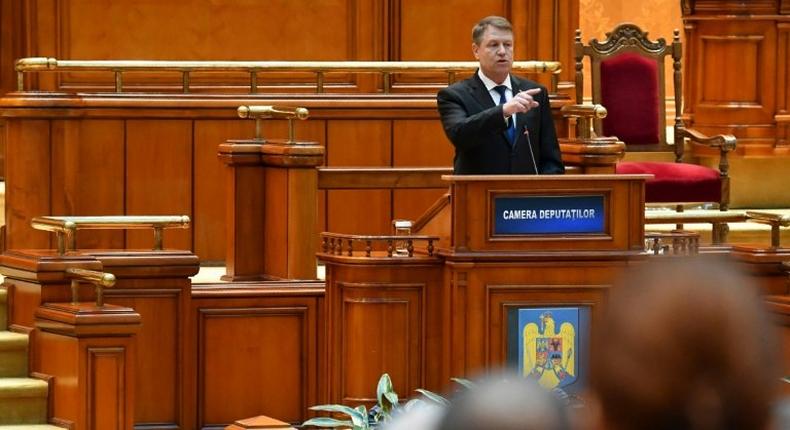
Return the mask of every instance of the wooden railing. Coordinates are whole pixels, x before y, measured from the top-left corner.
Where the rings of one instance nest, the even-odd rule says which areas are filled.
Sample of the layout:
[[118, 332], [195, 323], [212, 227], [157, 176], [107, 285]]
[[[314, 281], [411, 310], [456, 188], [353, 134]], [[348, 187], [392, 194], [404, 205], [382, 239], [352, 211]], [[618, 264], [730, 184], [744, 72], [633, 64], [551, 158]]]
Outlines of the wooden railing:
[[361, 251], [354, 245], [364, 244], [364, 256], [369, 258], [374, 256], [374, 245], [378, 243], [386, 243], [386, 257], [390, 258], [399, 256], [404, 257], [414, 257], [414, 242], [425, 242], [425, 253], [431, 258], [434, 254], [434, 242], [439, 240], [439, 236], [415, 235], [359, 235], [328, 233], [326, 232], [321, 234], [322, 242], [322, 251], [324, 254], [341, 256], [343, 255], [351, 257], [360, 255], [354, 253]]
[[[355, 73], [372, 73], [381, 75], [383, 79], [383, 93], [389, 93], [392, 88], [391, 78], [393, 74], [436, 72], [446, 74], [448, 83], [454, 82], [458, 74], [474, 72], [480, 65], [476, 62], [404, 61], [218, 61], [166, 61], [144, 60], [61, 60], [45, 57], [31, 57], [18, 59], [15, 64], [18, 91], [25, 91], [25, 73], [78, 71], [87, 72], [109, 72], [115, 75], [115, 93], [124, 92], [124, 72], [169, 72], [182, 73], [182, 93], [190, 93], [191, 74], [195, 72], [241, 72], [249, 74], [249, 92], [253, 94], [258, 92], [258, 79], [260, 73], [275, 72], [307, 72], [315, 75], [315, 93], [323, 93], [325, 88], [325, 74], [330, 73], [346, 72]], [[519, 61], [512, 64], [515, 73], [552, 73], [552, 89], [556, 89], [561, 67], [558, 61]]]

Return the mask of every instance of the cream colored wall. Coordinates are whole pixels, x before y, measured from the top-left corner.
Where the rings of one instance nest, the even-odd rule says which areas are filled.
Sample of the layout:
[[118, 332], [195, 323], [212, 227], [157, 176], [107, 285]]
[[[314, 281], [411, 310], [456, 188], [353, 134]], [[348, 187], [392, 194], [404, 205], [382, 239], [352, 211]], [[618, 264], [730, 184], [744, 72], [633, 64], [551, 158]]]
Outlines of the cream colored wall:
[[[663, 36], [670, 43], [675, 28], [681, 31], [681, 39], [683, 39], [680, 0], [580, 0], [580, 28], [582, 32], [582, 39], [585, 43], [594, 37], [602, 41], [607, 31], [611, 31], [617, 24], [624, 22], [633, 22], [649, 33], [651, 41]], [[671, 62], [668, 62], [666, 71], [667, 81], [666, 96], [673, 99], [674, 86], [671, 78], [672, 74]], [[586, 99], [591, 97], [591, 91], [589, 85], [589, 65], [585, 63], [585, 89], [584, 94]], [[668, 116], [673, 116], [675, 112], [670, 112], [672, 106], [668, 106]]]

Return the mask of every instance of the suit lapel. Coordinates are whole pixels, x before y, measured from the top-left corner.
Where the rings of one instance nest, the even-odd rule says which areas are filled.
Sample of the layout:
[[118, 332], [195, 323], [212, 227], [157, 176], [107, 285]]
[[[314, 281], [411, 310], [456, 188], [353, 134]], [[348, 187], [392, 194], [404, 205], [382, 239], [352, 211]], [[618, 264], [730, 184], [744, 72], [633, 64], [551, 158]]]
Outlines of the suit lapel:
[[470, 82], [471, 84], [469, 89], [473, 96], [481, 105], [484, 109], [488, 109], [495, 106], [495, 104], [490, 94], [481, 80], [480, 79], [476, 72]]

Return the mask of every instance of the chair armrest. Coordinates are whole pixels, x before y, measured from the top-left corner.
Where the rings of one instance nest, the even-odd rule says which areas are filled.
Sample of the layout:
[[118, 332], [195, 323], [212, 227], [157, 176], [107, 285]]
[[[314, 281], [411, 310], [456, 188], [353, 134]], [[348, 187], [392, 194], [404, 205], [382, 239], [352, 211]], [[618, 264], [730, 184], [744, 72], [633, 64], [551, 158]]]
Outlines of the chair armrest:
[[708, 136], [694, 129], [682, 127], [677, 127], [677, 138], [689, 138], [694, 143], [702, 144], [714, 148], [720, 148], [722, 152], [726, 152], [734, 150], [736, 148], [737, 140], [734, 135], [724, 134], [720, 134], [712, 136]]
[[[683, 145], [682, 138], [689, 138], [694, 143], [705, 145], [714, 148], [718, 148], [720, 152], [719, 167], [720, 178], [728, 178], [728, 173], [729, 165], [727, 157], [727, 153], [735, 149], [737, 142], [735, 136], [727, 134], [720, 134], [710, 137], [696, 130], [680, 126], [676, 126], [675, 131], [675, 136], [676, 140], [675, 145]], [[682, 155], [682, 151], [678, 156]]]

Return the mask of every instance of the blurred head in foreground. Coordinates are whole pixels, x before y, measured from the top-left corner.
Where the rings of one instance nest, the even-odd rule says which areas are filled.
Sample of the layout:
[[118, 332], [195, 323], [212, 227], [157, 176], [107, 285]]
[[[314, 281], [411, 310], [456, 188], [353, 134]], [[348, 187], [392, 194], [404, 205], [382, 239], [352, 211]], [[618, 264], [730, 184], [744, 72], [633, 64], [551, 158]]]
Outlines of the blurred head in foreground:
[[605, 428], [618, 430], [635, 429], [649, 430], [654, 429], [763, 429], [769, 417], [773, 394], [778, 384], [776, 340], [757, 294], [757, 287], [724, 264], [696, 259], [680, 260], [673, 259], [637, 267], [612, 291], [606, 314], [598, 328], [592, 352], [592, 386], [599, 399]]
[[555, 396], [532, 381], [527, 380], [520, 376], [514, 374], [504, 377], [491, 378], [482, 382], [475, 388], [463, 393], [452, 404], [439, 424], [438, 430], [471, 430], [476, 429], [499, 430], [567, 430], [569, 426], [563, 405]]

